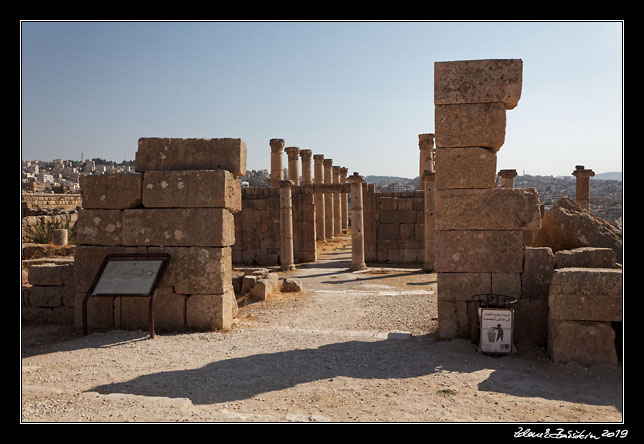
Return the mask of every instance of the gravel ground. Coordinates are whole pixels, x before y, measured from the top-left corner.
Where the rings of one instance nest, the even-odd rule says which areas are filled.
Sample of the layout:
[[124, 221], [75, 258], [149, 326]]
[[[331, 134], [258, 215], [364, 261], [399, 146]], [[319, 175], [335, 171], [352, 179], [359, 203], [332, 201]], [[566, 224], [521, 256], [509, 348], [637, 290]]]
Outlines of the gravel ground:
[[438, 341], [434, 335], [437, 323], [436, 275], [409, 268], [372, 268], [363, 272], [349, 272], [350, 248], [347, 238], [326, 244], [318, 262], [281, 275], [301, 278], [305, 291], [298, 293], [285, 293], [241, 307], [232, 332], [190, 332], [158, 335], [151, 341], [146, 331], [121, 331], [94, 332], [84, 338], [69, 325], [28, 326], [22, 327], [21, 392], [21, 422], [363, 422], [413, 422], [436, 423], [502, 422], [524, 427], [526, 423], [609, 423], [606, 429], [615, 431], [622, 420], [622, 367], [598, 365], [587, 369], [575, 363], [561, 364], [551, 363], [540, 349], [523, 348], [509, 356], [495, 358], [475, 353], [468, 340]]

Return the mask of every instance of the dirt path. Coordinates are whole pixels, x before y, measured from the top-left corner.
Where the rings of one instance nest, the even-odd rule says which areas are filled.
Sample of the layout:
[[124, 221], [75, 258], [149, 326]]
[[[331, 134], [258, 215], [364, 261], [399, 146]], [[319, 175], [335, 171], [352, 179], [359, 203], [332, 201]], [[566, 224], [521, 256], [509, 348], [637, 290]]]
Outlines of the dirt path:
[[432, 333], [436, 327], [436, 275], [409, 268], [377, 268], [355, 273], [346, 271], [351, 257], [348, 238], [326, 244], [318, 264], [301, 266], [289, 274], [302, 280], [306, 291], [282, 295], [242, 307], [233, 332], [160, 334], [152, 341], [144, 331], [95, 332], [84, 338], [67, 326], [22, 327], [22, 422], [167, 422], [186, 421], [209, 422], [310, 422], [519, 422], [622, 422], [622, 367], [608, 366], [583, 367], [574, 363], [556, 364], [548, 361], [541, 351], [524, 349], [510, 356], [494, 358], [475, 353], [468, 340], [437, 341]]

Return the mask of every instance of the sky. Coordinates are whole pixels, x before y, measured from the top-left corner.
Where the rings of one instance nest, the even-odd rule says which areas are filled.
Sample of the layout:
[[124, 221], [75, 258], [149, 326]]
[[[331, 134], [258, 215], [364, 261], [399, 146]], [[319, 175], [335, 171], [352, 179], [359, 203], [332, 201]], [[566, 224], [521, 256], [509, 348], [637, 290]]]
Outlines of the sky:
[[360, 175], [418, 176], [419, 155], [418, 134], [434, 132], [433, 76], [434, 62], [477, 59], [523, 59], [523, 87], [518, 107], [507, 111], [506, 139], [497, 156], [497, 169], [516, 169], [518, 174], [569, 176], [578, 164], [599, 173], [623, 170], [623, 21], [326, 21], [304, 22], [282, 21], [162, 21], [22, 21], [21, 28], [21, 160], [86, 159], [98, 157], [119, 162], [134, 159], [139, 137], [217, 138], [231, 137], [244, 139], [248, 151], [247, 170], [270, 169], [270, 138], [285, 138], [285, 145], [309, 149]]

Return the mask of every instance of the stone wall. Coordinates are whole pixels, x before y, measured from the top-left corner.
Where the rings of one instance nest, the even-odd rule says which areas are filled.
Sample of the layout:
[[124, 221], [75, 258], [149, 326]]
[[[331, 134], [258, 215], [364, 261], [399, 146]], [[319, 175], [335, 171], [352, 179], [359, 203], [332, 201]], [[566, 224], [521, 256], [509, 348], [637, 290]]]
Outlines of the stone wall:
[[[81, 326], [81, 303], [106, 255], [138, 253], [170, 253], [171, 260], [161, 281], [155, 301], [155, 327], [162, 330], [230, 328], [237, 305], [232, 286], [232, 246], [235, 242], [234, 213], [241, 210], [241, 187], [236, 177], [245, 171], [246, 147], [241, 139], [139, 139], [139, 150], [136, 155], [136, 173], [80, 177], [83, 205], [77, 221], [77, 246], [75, 252], [75, 324]], [[147, 297], [90, 297], [88, 305], [88, 323], [91, 328], [149, 328]], [[228, 167], [234, 172], [215, 168]]]
[[[270, 187], [242, 188], [241, 211], [234, 215], [235, 221], [235, 243], [232, 247], [233, 263], [243, 265], [275, 266], [280, 264], [280, 225], [279, 188]], [[294, 258], [296, 263], [309, 262], [315, 261], [317, 257], [316, 246], [315, 205], [313, 188], [310, 184], [292, 187], [293, 223], [293, 242]]]
[[77, 210], [82, 204], [81, 194], [68, 194], [30, 193], [22, 191], [22, 205], [23, 217], [31, 210], [48, 209]]
[[64, 263], [45, 263], [31, 265], [28, 269], [27, 284], [22, 287], [22, 300], [21, 315], [23, 323], [74, 323], [74, 317], [75, 294], [74, 267], [73, 262], [64, 261]]
[[365, 259], [366, 263], [423, 263], [424, 255], [424, 191], [400, 192], [375, 192], [375, 185], [363, 184], [364, 226]]

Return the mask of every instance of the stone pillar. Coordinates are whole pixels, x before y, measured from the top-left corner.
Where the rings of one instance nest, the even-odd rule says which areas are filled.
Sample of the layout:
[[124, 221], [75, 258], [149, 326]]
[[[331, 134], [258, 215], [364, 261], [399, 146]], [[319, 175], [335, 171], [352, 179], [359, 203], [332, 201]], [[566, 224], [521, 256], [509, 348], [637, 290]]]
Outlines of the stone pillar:
[[514, 181], [517, 174], [516, 169], [506, 169], [504, 170], [500, 170], [497, 175], [501, 177], [501, 188], [514, 189]]
[[[316, 219], [316, 240], [325, 240], [325, 197], [323, 192], [316, 192], [315, 195]], [[324, 167], [323, 163], [324, 159], [324, 155], [320, 154], [316, 154], [313, 156], [314, 160], [314, 184], [324, 184]]]
[[284, 139], [271, 139], [269, 143], [271, 148], [271, 174], [270, 187], [279, 187], [279, 183], [284, 179], [283, 172], [283, 167], [282, 152], [284, 148], [285, 144]]
[[279, 183], [280, 189], [280, 226], [281, 256], [281, 270], [291, 270], [295, 269], [294, 262], [293, 235], [292, 210], [292, 201], [291, 188], [293, 184], [290, 180], [284, 180]]
[[300, 150], [300, 155], [302, 164], [302, 168], [301, 177], [302, 175], [301, 184], [304, 185], [308, 185], [313, 183], [312, 178], [312, 166], [311, 164], [312, 152], [309, 148]]
[[[328, 239], [332, 239], [334, 236], [334, 216], [333, 193], [325, 193], [324, 197], [325, 207], [325, 237]], [[324, 159], [324, 183], [327, 184], [333, 183], [333, 170], [332, 159]]]
[[66, 229], [53, 229], [52, 232], [52, 239], [51, 243], [54, 245], [61, 246], [66, 246], [68, 243], [68, 230]]
[[[341, 198], [341, 192], [333, 192], [334, 218], [334, 233], [338, 235], [342, 233], [342, 221]], [[340, 166], [333, 166], [333, 183], [340, 184]]]
[[[341, 211], [342, 233], [348, 233], [348, 193], [341, 193]], [[345, 166], [340, 169], [340, 184], [347, 184], [347, 176], [348, 170]]]
[[435, 207], [434, 203], [435, 195], [435, 172], [426, 170], [425, 171], [422, 177], [423, 181], [424, 199], [424, 259], [423, 270], [431, 272], [435, 270], [435, 230], [434, 211]]
[[419, 170], [419, 186], [422, 191], [424, 188], [424, 183], [423, 176], [425, 171], [434, 172], [434, 134], [418, 134], [419, 142], [420, 155]]
[[361, 270], [366, 268], [364, 250], [364, 230], [363, 209], [362, 184], [364, 177], [355, 172], [348, 180], [351, 184], [351, 212], [352, 228], [351, 232], [352, 244], [352, 263], [350, 268], [352, 271]]
[[299, 155], [300, 149], [297, 147], [286, 147], [285, 151], [288, 157], [288, 178], [295, 186], [299, 186], [300, 182], [299, 161]]
[[585, 169], [583, 165], [577, 165], [575, 171], [571, 174], [576, 177], [576, 202], [586, 211], [590, 212], [590, 177], [595, 175], [594, 171], [589, 169]]

